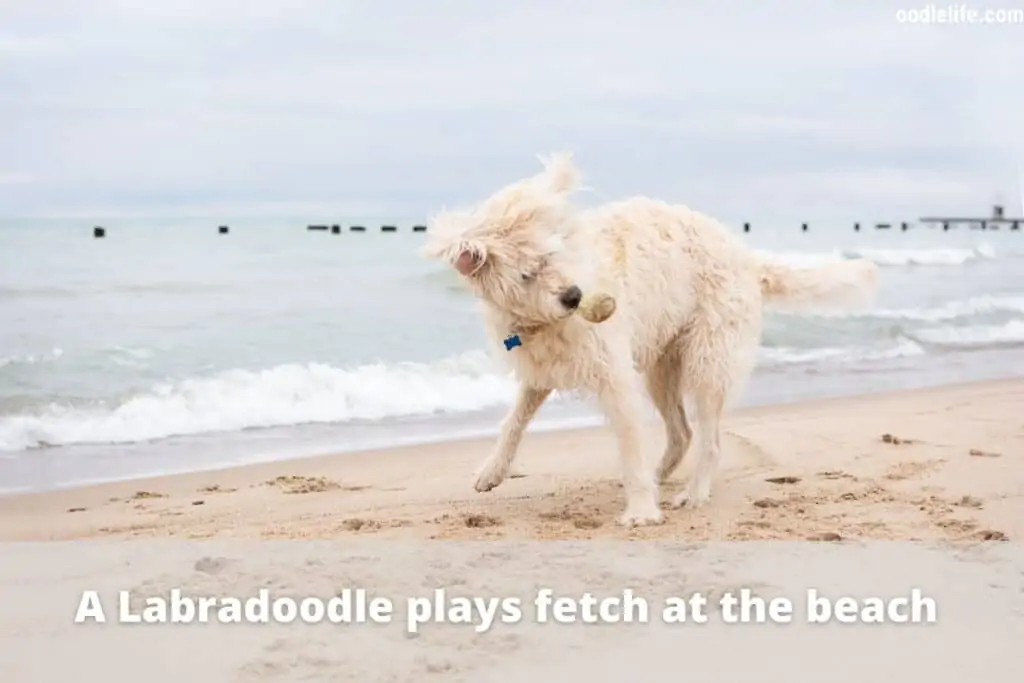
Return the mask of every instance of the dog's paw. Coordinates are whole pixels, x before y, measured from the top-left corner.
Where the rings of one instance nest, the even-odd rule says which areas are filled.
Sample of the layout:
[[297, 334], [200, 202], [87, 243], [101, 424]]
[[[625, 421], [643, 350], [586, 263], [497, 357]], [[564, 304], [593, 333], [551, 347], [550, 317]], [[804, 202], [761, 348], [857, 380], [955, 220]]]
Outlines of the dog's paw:
[[672, 499], [671, 506], [674, 508], [683, 508], [696, 509], [701, 507], [710, 501], [710, 485], [694, 482], [689, 485]]
[[487, 492], [497, 487], [504, 481], [507, 473], [500, 468], [485, 462], [485, 464], [478, 473], [474, 485], [474, 489], [478, 492]]
[[664, 517], [660, 509], [655, 505], [630, 505], [617, 521], [619, 525], [627, 527], [632, 527], [658, 525], [664, 523]]

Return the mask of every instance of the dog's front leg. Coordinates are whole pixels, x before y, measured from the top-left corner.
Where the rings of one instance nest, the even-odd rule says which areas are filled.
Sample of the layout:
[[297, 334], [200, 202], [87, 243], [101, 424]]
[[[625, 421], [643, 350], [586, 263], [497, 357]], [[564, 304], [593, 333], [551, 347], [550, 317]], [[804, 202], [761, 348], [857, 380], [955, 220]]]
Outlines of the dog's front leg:
[[515, 404], [502, 423], [499, 439], [494, 451], [479, 467], [474, 488], [479, 492], [486, 492], [500, 485], [508, 475], [515, 458], [525, 430], [543, 403], [551, 393], [551, 389], [539, 389], [520, 384]]
[[618, 520], [621, 525], [631, 526], [659, 524], [664, 520], [659, 506], [658, 489], [653, 469], [644, 457], [643, 446], [643, 403], [628, 371], [623, 370], [617, 376], [613, 376], [599, 392], [598, 396], [604, 410], [616, 434], [623, 475], [623, 484], [627, 498], [626, 509]]

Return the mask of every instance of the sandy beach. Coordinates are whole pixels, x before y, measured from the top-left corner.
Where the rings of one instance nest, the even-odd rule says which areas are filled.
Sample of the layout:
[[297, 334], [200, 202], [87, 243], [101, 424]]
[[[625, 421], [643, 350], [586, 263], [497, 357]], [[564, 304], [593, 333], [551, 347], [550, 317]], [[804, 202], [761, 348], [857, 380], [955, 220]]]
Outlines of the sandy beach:
[[[709, 3], [67, 2], [0, 4], [0, 373], [0, 683], [1018, 683], [1024, 622], [1024, 141], [1020, 131], [1023, 8], [883, 3], [720, 8]], [[673, 477], [658, 484], [663, 523], [630, 529], [617, 523], [627, 508], [617, 440], [596, 398], [576, 390], [595, 370], [568, 373], [535, 413], [509, 477], [486, 494], [475, 491], [476, 472], [496, 448], [503, 416], [521, 400], [522, 354], [539, 354], [528, 333], [509, 348], [499, 341], [539, 323], [570, 339], [581, 328], [564, 316], [572, 286], [583, 296], [618, 291], [620, 313], [663, 331], [631, 351], [687, 346], [682, 372], [685, 393], [713, 387], [715, 338], [726, 339], [747, 373], [722, 420], [710, 500], [697, 509], [672, 509], [693, 468], [702, 425]], [[666, 448], [663, 422], [651, 405], [641, 453], [654, 465]], [[712, 220], [745, 245], [744, 256], [704, 229]], [[876, 272], [869, 298], [841, 271]], [[603, 229], [611, 245], [604, 259], [591, 245]], [[581, 344], [619, 344], [613, 330]], [[635, 287], [602, 287], [619, 274]], [[649, 499], [639, 518], [658, 517]]]
[[[0, 671], [11, 681], [66, 680], [83, 672], [111, 683], [144, 679], [156, 683], [319, 681], [482, 681], [674, 679], [683, 673], [707, 681], [862, 681], [884, 669], [888, 677], [1010, 682], [1020, 675], [1006, 654], [1024, 637], [1024, 551], [1024, 502], [1024, 381], [1014, 380], [742, 411], [728, 421], [723, 467], [711, 505], [699, 511], [670, 510], [663, 526], [628, 530], [613, 523], [622, 505], [612, 436], [606, 428], [531, 435], [525, 441], [521, 475], [488, 494], [473, 493], [470, 472], [491, 442], [469, 441], [318, 458], [0, 499], [0, 644]], [[337, 600], [360, 589], [392, 606], [388, 621], [334, 622], [234, 624], [220, 619], [127, 624], [122, 608], [137, 620], [153, 599], [169, 605], [175, 589], [187, 598], [253, 600], [262, 588], [272, 600]], [[832, 600], [893, 600], [919, 592], [935, 603], [937, 616], [904, 622], [834, 624], [813, 621], [811, 589]], [[638, 622], [586, 623], [584, 612], [556, 623], [540, 597], [545, 590], [579, 608], [587, 594], [623, 609], [625, 589], [650, 609]], [[745, 592], [757, 599], [789, 601], [792, 621], [728, 621], [723, 598]], [[452, 606], [456, 600], [517, 601], [518, 616], [485, 621], [483, 607], [461, 621]], [[671, 622], [663, 608], [673, 600], [690, 600], [695, 593], [707, 598], [706, 621]], [[90, 590], [105, 610], [106, 622], [75, 621]], [[422, 606], [421, 621], [411, 629], [410, 615]]]
[[[614, 439], [608, 428], [528, 434], [518, 461], [523, 474], [485, 495], [472, 491], [472, 470], [492, 445], [491, 440], [444, 443], [312, 458], [202, 473], [156, 478], [0, 499], [0, 538], [7, 540], [57, 540], [98, 538], [179, 538], [326, 539], [359, 536], [399, 539], [637, 539], [720, 540], [843, 538], [942, 540], [1024, 537], [1024, 380], [1006, 380], [876, 396], [827, 400], [739, 411], [726, 422], [723, 461], [710, 506], [696, 511], [670, 510], [663, 526], [628, 530], [613, 523], [622, 504]], [[680, 488], [684, 470], [662, 489], [665, 502]], [[662, 450], [661, 426], [652, 421], [650, 448]]]

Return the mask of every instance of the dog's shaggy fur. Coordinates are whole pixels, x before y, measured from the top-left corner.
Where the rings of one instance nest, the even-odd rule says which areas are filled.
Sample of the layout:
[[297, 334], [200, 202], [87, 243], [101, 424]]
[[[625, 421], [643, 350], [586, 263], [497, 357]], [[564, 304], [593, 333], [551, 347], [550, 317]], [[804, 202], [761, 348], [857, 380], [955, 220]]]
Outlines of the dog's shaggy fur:
[[[450, 263], [482, 301], [486, 327], [496, 346], [511, 334], [519, 334], [523, 345], [506, 354], [520, 383], [516, 403], [502, 425], [497, 447], [478, 469], [475, 490], [483, 492], [500, 485], [509, 473], [525, 429], [552, 390], [585, 390], [596, 395], [617, 436], [627, 503], [619, 522], [628, 525], [660, 523], [658, 487], [680, 464], [694, 437], [682, 398], [692, 396], [698, 435], [695, 469], [683, 492], [673, 499], [673, 506], [699, 506], [709, 499], [713, 474], [720, 455], [720, 420], [727, 400], [742, 387], [753, 368], [761, 334], [763, 305], [774, 302], [799, 308], [860, 306], [870, 302], [875, 288], [876, 268], [867, 261], [841, 261], [818, 268], [800, 270], [764, 261], [712, 218], [685, 207], [638, 196], [582, 211], [569, 201], [582, 179], [569, 154], [557, 154], [548, 159], [542, 172], [504, 187], [473, 208], [443, 212], [433, 219], [424, 255]], [[657, 466], [645, 457], [641, 440], [645, 406], [641, 381], [665, 423], [668, 445]], [[580, 292], [604, 291], [616, 297], [618, 309], [609, 320], [596, 326], [573, 314]]]

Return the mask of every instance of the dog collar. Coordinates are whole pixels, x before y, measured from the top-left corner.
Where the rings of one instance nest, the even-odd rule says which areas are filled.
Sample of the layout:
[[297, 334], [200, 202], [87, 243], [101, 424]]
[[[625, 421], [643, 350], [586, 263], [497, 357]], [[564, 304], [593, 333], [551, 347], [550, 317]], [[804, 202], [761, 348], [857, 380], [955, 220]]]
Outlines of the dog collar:
[[512, 325], [509, 334], [503, 342], [505, 346], [506, 350], [510, 351], [517, 346], [522, 346], [522, 336], [528, 336], [537, 334], [542, 330], [549, 326], [547, 323], [539, 323], [531, 325]]

